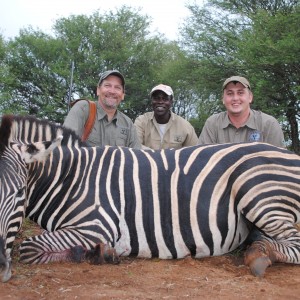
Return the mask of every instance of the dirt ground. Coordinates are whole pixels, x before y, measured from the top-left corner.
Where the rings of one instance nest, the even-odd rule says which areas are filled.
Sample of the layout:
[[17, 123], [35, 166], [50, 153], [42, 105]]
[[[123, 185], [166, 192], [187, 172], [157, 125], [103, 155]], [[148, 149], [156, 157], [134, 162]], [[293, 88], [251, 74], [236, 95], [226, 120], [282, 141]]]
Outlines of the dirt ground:
[[98, 266], [86, 264], [54, 263], [43, 265], [23, 265], [18, 262], [18, 243], [27, 234], [23, 229], [16, 243], [13, 265], [13, 277], [6, 283], [0, 283], [0, 299], [20, 299], [24, 300], [49, 299], [273, 299], [300, 299], [300, 266], [283, 264], [277, 264], [267, 269], [264, 278], [257, 278], [250, 274], [249, 270], [243, 263], [242, 254], [230, 254], [219, 257], [211, 257], [203, 259], [195, 259], [189, 258], [177, 260], [122, 258], [120, 265], [102, 265]]

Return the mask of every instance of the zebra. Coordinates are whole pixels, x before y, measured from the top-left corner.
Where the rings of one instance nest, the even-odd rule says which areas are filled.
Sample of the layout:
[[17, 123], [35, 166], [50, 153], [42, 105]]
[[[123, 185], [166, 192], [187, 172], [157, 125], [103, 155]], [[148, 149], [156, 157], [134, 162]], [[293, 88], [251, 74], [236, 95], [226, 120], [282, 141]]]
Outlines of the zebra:
[[197, 258], [222, 255], [233, 251], [245, 241], [251, 232], [259, 232], [258, 238], [245, 250], [245, 262], [254, 276], [262, 277], [268, 267], [277, 262], [300, 264], [300, 233], [295, 226], [300, 220], [300, 157], [285, 149], [262, 143], [243, 143], [193, 146], [175, 150], [139, 150], [123, 147], [88, 147], [70, 130], [46, 120], [39, 120], [31, 116], [3, 115], [0, 132], [0, 262], [3, 283], [11, 278], [11, 252], [16, 235], [25, 216], [38, 224], [45, 230], [42, 234], [28, 238], [20, 245], [20, 261], [30, 264], [65, 261], [76, 262], [87, 261], [93, 264], [109, 263], [118, 264], [121, 256], [133, 256], [147, 258], [178, 259], [190, 256]]

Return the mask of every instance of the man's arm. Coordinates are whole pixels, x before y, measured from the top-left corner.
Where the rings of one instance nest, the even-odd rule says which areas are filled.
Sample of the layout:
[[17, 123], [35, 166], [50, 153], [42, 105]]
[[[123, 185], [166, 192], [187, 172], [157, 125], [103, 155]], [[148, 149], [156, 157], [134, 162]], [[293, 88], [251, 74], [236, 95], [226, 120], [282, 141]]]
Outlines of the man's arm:
[[206, 120], [206, 121], [199, 137], [198, 144], [214, 144], [218, 143], [217, 138], [214, 133], [215, 132], [214, 127], [217, 125], [213, 123], [216, 121], [213, 122], [211, 117]]
[[184, 142], [182, 146], [185, 147], [190, 146], [194, 146], [198, 144], [198, 138], [195, 131], [194, 127], [188, 122], [187, 130], [188, 132], [187, 138]]
[[89, 105], [87, 101], [78, 101], [71, 109], [68, 114], [64, 121], [63, 126], [73, 130], [76, 132], [79, 137], [81, 137], [83, 133], [85, 123], [88, 116], [89, 110]]
[[130, 141], [128, 147], [137, 149], [141, 149], [142, 147], [140, 140], [139, 140], [136, 128], [134, 124], [133, 123], [130, 129], [131, 133], [130, 131]]
[[276, 119], [272, 117], [266, 123], [263, 130], [264, 137], [264, 141], [267, 143], [280, 147], [284, 148], [286, 147], [284, 143], [284, 135], [283, 133], [280, 125]]
[[136, 130], [137, 137], [141, 145], [142, 145], [142, 149], [146, 149], [143, 143], [144, 143], [144, 135], [145, 131], [144, 126], [145, 123], [144, 122], [145, 117], [142, 115], [138, 117], [137, 117], [134, 123], [134, 126]]

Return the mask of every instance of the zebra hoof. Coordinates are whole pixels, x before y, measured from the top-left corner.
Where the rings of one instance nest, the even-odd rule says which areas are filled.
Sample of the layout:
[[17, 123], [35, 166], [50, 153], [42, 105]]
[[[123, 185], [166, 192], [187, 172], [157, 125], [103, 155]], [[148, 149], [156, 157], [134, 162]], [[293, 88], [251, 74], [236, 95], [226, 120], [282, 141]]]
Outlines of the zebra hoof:
[[73, 262], [80, 263], [84, 260], [84, 256], [86, 252], [86, 250], [81, 246], [73, 246], [75, 247], [71, 248], [70, 255], [71, 253], [70, 260]]
[[86, 255], [86, 259], [92, 264], [101, 264], [105, 263], [118, 264], [120, 261], [115, 249], [111, 247], [106, 244], [100, 244], [96, 245], [94, 249], [87, 251]]
[[104, 245], [104, 258], [105, 262], [113, 264], [118, 264], [120, 263], [120, 259], [118, 255], [117, 254], [115, 249], [106, 245]]
[[267, 268], [268, 267], [272, 265], [272, 263], [269, 257], [261, 248], [256, 245], [252, 244], [245, 254], [245, 260], [244, 258], [245, 265], [249, 266], [250, 269], [253, 275], [257, 277], [263, 277], [264, 273]]
[[250, 269], [253, 275], [257, 277], [263, 277], [265, 273], [265, 271], [271, 264], [271, 262], [269, 258], [267, 257], [258, 257], [249, 264]]

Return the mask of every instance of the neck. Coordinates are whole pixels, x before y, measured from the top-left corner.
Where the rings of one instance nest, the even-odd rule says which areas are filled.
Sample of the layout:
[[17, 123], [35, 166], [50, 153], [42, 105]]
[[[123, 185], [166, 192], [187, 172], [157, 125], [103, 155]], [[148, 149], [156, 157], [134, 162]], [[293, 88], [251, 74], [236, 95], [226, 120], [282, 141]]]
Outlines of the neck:
[[108, 121], [111, 121], [113, 118], [117, 110], [115, 107], [108, 107], [104, 105], [99, 101], [99, 103], [102, 108], [105, 112], [107, 116]]
[[113, 118], [116, 112], [116, 108], [114, 111], [108, 110], [110, 111], [106, 110], [105, 109], [106, 112], [108, 121], [111, 121]]
[[239, 128], [243, 126], [247, 121], [250, 115], [250, 111], [248, 110], [242, 114], [228, 114], [228, 116], [232, 124], [237, 128]]
[[170, 111], [168, 114], [162, 115], [155, 115], [155, 118], [158, 124], [164, 124], [168, 123], [169, 120], [171, 116], [171, 115]]

